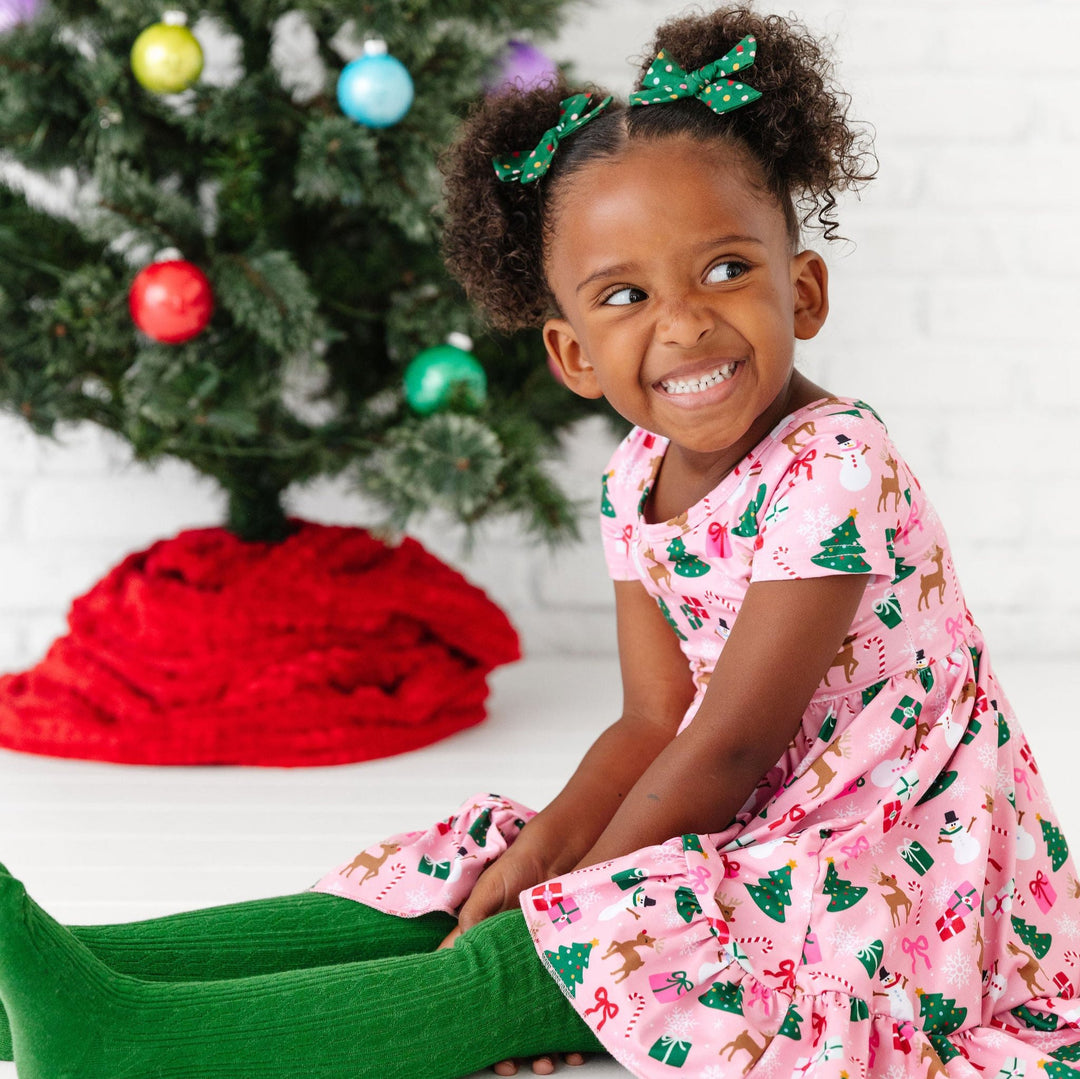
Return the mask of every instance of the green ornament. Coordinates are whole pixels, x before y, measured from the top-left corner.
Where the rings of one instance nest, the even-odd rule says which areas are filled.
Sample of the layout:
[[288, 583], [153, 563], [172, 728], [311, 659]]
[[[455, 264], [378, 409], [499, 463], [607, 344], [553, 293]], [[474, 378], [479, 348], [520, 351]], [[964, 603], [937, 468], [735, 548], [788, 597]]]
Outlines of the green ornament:
[[460, 390], [467, 406], [472, 409], [479, 409], [486, 400], [487, 379], [484, 370], [469, 350], [472, 343], [464, 334], [451, 334], [447, 343], [421, 351], [407, 366], [404, 376], [404, 391], [406, 400], [412, 410], [421, 415], [427, 415], [445, 408]]
[[187, 27], [179, 23], [161, 22], [148, 27], [139, 34], [131, 48], [130, 61], [134, 76], [144, 88], [154, 93], [171, 94], [182, 92], [197, 80], [203, 69], [203, 53], [199, 42]]

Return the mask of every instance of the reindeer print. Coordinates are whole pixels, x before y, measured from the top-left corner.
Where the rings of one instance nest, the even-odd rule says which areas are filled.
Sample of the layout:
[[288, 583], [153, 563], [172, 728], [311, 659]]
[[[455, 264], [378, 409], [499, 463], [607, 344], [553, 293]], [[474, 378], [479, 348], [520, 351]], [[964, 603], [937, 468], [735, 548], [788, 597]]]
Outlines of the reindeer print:
[[888, 499], [891, 495], [894, 499], [893, 512], [898, 509], [901, 496], [901, 492], [898, 474], [898, 463], [892, 455], [883, 455], [882, 458], [886, 466], [891, 472], [891, 476], [882, 476], [881, 480], [879, 500], [877, 506], [877, 511], [886, 511]]
[[1038, 975], [1042, 973], [1042, 969], [1034, 955], [1010, 941], [1007, 945], [1007, 949], [1012, 955], [1025, 957], [1027, 961], [1021, 965], [1017, 972], [1018, 976], [1024, 981], [1028, 991], [1032, 997], [1036, 996], [1045, 991], [1046, 987], [1039, 983]]
[[845, 760], [849, 755], [849, 751], [844, 743], [845, 736], [841, 735], [827, 746], [820, 756], [809, 765], [807, 772], [815, 774], [816, 782], [807, 792], [809, 796], [817, 797], [823, 795], [828, 786], [837, 777], [837, 772], [826, 759], [829, 754]]
[[656, 939], [648, 935], [645, 930], [641, 930], [636, 937], [624, 942], [613, 941], [606, 952], [601, 958], [606, 960], [617, 954], [622, 960], [622, 965], [614, 969], [613, 973], [617, 975], [615, 979], [616, 983], [623, 981], [634, 971], [643, 966], [644, 960], [637, 953], [636, 948], [653, 947]]
[[937, 569], [931, 573], [920, 575], [920, 597], [916, 609], [921, 610], [924, 604], [929, 611], [929, 595], [936, 589], [938, 593], [938, 604], [942, 604], [944, 600], [945, 578], [944, 570], [942, 565], [944, 553], [941, 547], [935, 544], [929, 552], [929, 559], [936, 564]]
[[765, 1051], [773, 1038], [764, 1035], [763, 1044], [759, 1045], [752, 1036], [751, 1032], [748, 1027], [732, 1041], [722, 1047], [719, 1052], [722, 1057], [727, 1052], [727, 1059], [733, 1063], [735, 1052], [744, 1052], [748, 1054], [749, 1059], [741, 1071], [745, 1076]]
[[344, 877], [350, 877], [354, 869], [362, 868], [366, 869], [366, 873], [358, 882], [362, 884], [376, 877], [388, 858], [401, 849], [399, 844], [384, 842], [380, 844], [383, 852], [380, 857], [365, 851], [357, 855], [349, 865], [343, 871]]
[[[828, 670], [838, 667], [842, 668], [848, 685], [852, 682], [855, 671], [859, 665], [854, 656], [853, 645], [857, 635], [853, 634], [844, 638], [842, 647]], [[824, 685], [830, 686], [827, 670], [824, 679]]]
[[816, 434], [816, 426], [813, 420], [809, 420], [802, 423], [782, 439], [782, 443], [792, 454], [797, 455], [805, 448], [804, 444], [800, 442], [800, 435], [812, 436]]
[[653, 549], [650, 547], [644, 551], [644, 557], [653, 564], [648, 568], [649, 577], [660, 587], [664, 587], [667, 591], [671, 591], [671, 574], [667, 565], [656, 558]]
[[882, 892], [881, 896], [889, 907], [892, 923], [895, 927], [899, 927], [911, 915], [912, 902], [909, 896], [898, 886], [896, 875], [886, 873], [875, 866], [876, 882], [880, 887], [887, 890]]

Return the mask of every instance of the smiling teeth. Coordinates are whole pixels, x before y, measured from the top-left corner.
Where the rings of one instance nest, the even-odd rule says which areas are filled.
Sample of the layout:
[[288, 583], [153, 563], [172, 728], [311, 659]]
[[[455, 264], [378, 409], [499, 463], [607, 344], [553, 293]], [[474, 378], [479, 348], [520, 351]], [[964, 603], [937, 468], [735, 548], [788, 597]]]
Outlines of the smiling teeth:
[[697, 379], [685, 380], [669, 380], [661, 382], [661, 387], [668, 393], [674, 395], [700, 392], [730, 378], [734, 372], [736, 364], [732, 363], [720, 367]]

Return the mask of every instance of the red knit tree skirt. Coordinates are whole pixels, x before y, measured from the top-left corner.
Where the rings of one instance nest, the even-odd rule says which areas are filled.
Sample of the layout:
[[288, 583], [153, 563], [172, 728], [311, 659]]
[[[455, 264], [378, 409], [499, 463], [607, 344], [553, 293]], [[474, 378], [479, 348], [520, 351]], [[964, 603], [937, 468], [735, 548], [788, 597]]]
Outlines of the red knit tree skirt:
[[390, 547], [363, 530], [296, 522], [297, 530], [281, 544], [244, 543], [223, 529], [190, 530], [128, 557], [71, 607], [68, 634], [55, 642], [42, 662], [27, 672], [0, 678], [0, 745], [31, 753], [141, 764], [329, 765], [382, 757], [423, 746], [483, 720], [489, 670], [520, 657], [518, 637], [504, 613], [477, 588], [410, 538]]

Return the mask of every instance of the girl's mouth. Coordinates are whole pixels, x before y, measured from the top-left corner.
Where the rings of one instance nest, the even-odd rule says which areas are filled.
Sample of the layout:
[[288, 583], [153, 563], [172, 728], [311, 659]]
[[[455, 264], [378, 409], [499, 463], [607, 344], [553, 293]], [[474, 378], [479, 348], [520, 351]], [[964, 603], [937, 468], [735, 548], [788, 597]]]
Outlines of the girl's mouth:
[[668, 394], [674, 396], [699, 393], [731, 378], [737, 368], [737, 363], [732, 362], [717, 367], [699, 377], [686, 379], [671, 379], [662, 381], [658, 384]]

